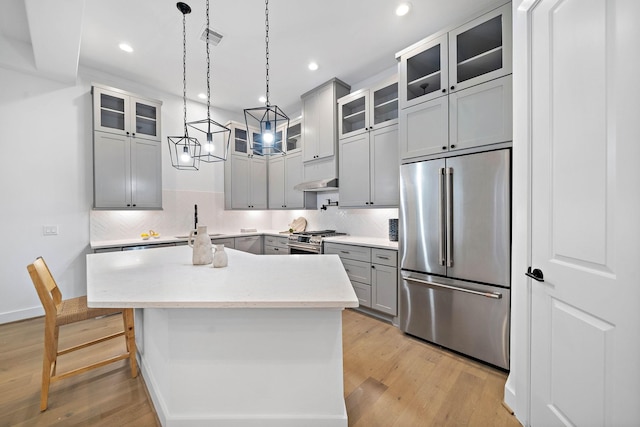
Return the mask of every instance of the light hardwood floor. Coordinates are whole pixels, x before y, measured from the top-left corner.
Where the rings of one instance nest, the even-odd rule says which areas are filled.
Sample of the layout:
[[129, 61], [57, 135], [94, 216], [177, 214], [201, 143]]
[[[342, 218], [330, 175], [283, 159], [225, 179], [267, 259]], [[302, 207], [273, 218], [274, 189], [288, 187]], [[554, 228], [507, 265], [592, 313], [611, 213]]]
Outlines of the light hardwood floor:
[[[506, 374], [405, 335], [392, 326], [352, 310], [345, 310], [343, 317], [344, 370], [345, 397], [350, 426], [503, 426], [508, 427], [521, 425], [501, 404]], [[121, 362], [52, 384], [49, 396], [49, 409], [41, 414], [39, 407], [43, 337], [43, 317], [0, 326], [0, 426], [155, 426], [159, 425], [141, 376], [132, 380], [126, 360]], [[61, 333], [60, 348], [87, 339], [93, 328], [116, 329], [121, 321], [120, 315], [66, 326]], [[116, 353], [120, 350], [121, 340], [104, 343], [104, 351]], [[59, 360], [61, 369], [81, 360], [70, 354], [67, 360]], [[84, 362], [91, 359], [100, 346], [78, 356]], [[74, 335], [73, 342], [67, 338]]]

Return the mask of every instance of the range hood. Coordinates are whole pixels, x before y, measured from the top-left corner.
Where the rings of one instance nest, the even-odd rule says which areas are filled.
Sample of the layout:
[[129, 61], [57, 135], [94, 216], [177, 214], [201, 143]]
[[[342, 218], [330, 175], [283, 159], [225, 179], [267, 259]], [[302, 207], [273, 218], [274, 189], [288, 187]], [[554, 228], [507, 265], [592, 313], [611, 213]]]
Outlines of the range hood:
[[331, 178], [329, 179], [324, 179], [304, 182], [296, 185], [294, 187], [295, 190], [302, 191], [319, 192], [326, 191], [334, 191], [338, 190], [338, 178]]

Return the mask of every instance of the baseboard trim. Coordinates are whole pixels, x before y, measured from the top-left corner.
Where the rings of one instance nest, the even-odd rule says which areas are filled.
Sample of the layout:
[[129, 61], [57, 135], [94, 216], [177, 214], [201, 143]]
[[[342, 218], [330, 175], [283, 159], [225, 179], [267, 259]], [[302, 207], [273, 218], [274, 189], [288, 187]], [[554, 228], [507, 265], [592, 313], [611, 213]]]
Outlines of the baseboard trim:
[[20, 310], [10, 312], [0, 313], [0, 324], [10, 323], [13, 322], [43, 316], [44, 314], [44, 310], [42, 306], [37, 306], [31, 308]]

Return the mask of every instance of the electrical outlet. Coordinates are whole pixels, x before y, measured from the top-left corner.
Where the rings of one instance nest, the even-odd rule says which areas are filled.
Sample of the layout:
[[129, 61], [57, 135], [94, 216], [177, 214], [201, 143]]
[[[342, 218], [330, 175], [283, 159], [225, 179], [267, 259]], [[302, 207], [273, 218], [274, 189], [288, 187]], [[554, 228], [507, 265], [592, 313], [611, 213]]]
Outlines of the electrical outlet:
[[49, 236], [58, 235], [58, 226], [56, 225], [44, 225], [43, 228], [43, 235], [45, 236]]

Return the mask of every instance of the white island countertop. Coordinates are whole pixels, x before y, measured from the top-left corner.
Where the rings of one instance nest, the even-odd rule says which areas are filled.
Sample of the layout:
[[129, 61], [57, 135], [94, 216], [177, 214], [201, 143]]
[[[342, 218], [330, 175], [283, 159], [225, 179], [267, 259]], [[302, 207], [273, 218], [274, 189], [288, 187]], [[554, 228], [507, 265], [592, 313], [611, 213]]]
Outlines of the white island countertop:
[[228, 266], [224, 268], [213, 268], [209, 265], [195, 266], [191, 264], [192, 248], [183, 245], [150, 250], [87, 254], [87, 298], [90, 307], [178, 308], [334, 308], [358, 307], [358, 300], [338, 255], [294, 255], [260, 256], [225, 248], [228, 255]]

